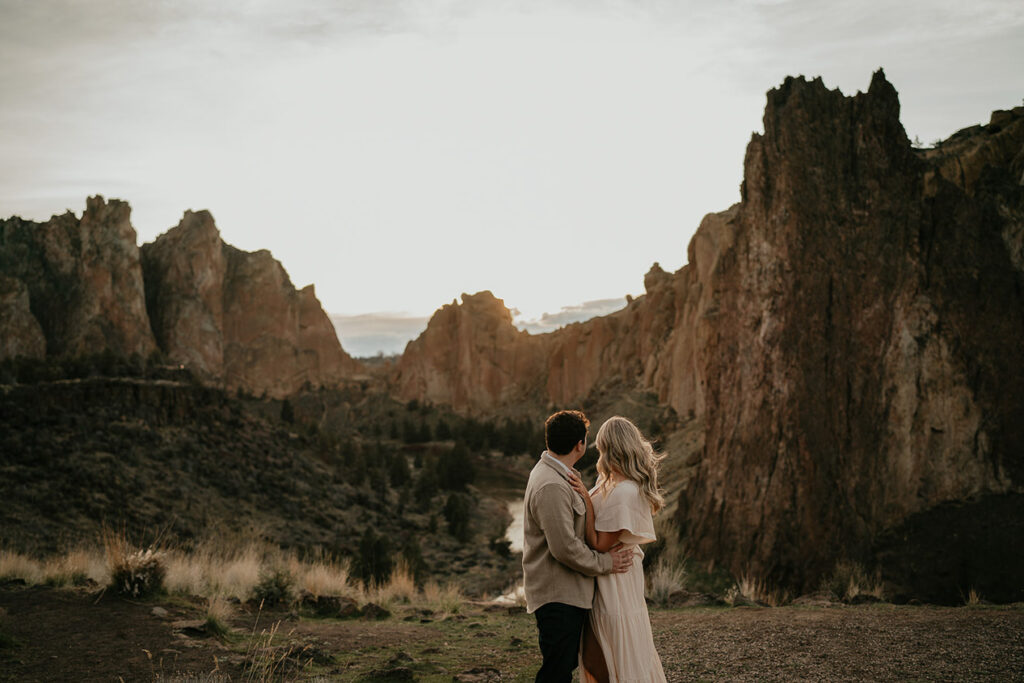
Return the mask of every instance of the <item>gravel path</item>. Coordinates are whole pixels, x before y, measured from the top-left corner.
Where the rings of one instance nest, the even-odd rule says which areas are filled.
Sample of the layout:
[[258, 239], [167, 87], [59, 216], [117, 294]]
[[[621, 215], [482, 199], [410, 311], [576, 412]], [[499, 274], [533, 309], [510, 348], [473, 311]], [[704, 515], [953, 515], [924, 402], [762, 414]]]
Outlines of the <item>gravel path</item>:
[[1024, 609], [987, 607], [979, 608], [875, 605], [856, 607], [758, 609], [754, 608], [653, 611], [652, 616], [656, 644], [670, 681], [1003, 681], [1024, 680]]

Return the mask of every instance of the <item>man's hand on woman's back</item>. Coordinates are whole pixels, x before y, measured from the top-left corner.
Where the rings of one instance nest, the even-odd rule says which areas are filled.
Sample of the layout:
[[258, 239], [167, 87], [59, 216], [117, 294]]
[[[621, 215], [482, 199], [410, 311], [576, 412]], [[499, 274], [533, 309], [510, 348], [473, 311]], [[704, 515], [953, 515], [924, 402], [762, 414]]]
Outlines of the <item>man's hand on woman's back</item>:
[[625, 573], [633, 566], [634, 548], [626, 548], [621, 544], [616, 544], [609, 552], [612, 556], [613, 562], [612, 569], [612, 573]]

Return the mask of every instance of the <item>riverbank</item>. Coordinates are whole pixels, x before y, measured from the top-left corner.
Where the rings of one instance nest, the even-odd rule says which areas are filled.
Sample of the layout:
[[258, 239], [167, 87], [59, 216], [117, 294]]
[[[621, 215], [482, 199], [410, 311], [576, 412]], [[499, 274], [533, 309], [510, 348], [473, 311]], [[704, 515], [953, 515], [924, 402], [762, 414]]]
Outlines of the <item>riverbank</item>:
[[[202, 628], [203, 605], [183, 598], [134, 601], [95, 592], [9, 585], [0, 589], [0, 681], [81, 680], [177, 680], [188, 674], [209, 681], [244, 680], [249, 664], [280, 660], [277, 671], [287, 680], [309, 680], [530, 681], [539, 662], [533, 618], [522, 610], [464, 602], [446, 609], [410, 604], [394, 605], [389, 616], [365, 615], [346, 620], [317, 618], [292, 609], [234, 605], [224, 620], [228, 633], [218, 636]], [[945, 607], [877, 605], [650, 609], [655, 639], [669, 681], [836, 680], [1020, 680], [1024, 665], [1024, 605]]]

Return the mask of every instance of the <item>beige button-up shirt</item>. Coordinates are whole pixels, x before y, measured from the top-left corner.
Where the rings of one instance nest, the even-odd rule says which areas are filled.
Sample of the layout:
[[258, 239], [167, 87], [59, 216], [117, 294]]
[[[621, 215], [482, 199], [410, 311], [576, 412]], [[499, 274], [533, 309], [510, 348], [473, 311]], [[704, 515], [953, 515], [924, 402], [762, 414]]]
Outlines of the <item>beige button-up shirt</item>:
[[592, 606], [595, 587], [593, 577], [612, 572], [612, 555], [595, 551], [585, 544], [585, 503], [569, 484], [559, 462], [553, 462], [542, 456], [531, 472], [524, 497], [524, 549], [523, 554], [524, 588], [529, 613], [548, 603], [557, 602], [588, 609]]

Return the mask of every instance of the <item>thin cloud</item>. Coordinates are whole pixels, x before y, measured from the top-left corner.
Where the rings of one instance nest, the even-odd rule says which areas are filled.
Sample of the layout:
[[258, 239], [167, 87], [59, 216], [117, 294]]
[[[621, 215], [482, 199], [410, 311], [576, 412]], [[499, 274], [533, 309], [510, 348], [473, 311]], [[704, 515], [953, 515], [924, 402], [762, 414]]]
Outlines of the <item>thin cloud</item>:
[[329, 316], [344, 349], [353, 357], [373, 357], [379, 354], [388, 355], [399, 354], [403, 352], [407, 343], [425, 330], [429, 317], [390, 313], [369, 313], [357, 315], [347, 315], [333, 314]]
[[517, 318], [513, 323], [520, 329], [535, 334], [547, 333], [576, 322], [583, 322], [592, 318], [609, 314], [621, 309], [627, 304], [626, 298], [612, 298], [589, 301], [576, 305], [562, 307], [560, 311], [553, 313], [543, 313], [539, 318], [530, 320], [518, 319], [517, 310], [512, 312]]

